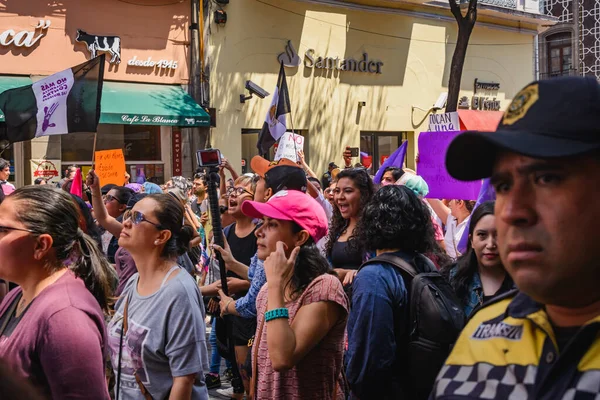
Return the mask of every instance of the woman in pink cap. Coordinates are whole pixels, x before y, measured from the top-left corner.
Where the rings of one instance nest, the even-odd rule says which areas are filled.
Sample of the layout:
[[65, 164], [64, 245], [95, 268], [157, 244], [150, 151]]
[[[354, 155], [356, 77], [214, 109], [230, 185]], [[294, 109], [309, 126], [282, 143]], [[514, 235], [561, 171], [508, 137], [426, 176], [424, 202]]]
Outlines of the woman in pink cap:
[[242, 211], [249, 216], [263, 219], [263, 225], [256, 231], [259, 259], [263, 260], [267, 281], [257, 298], [257, 330], [252, 355], [252, 392], [255, 399], [344, 399], [344, 392], [340, 385], [345, 327], [348, 313], [348, 301], [340, 281], [330, 270], [328, 263], [316, 247], [316, 243], [327, 234], [328, 224], [323, 208], [311, 197], [301, 192], [284, 190], [276, 194], [266, 203], [247, 201], [242, 206]]

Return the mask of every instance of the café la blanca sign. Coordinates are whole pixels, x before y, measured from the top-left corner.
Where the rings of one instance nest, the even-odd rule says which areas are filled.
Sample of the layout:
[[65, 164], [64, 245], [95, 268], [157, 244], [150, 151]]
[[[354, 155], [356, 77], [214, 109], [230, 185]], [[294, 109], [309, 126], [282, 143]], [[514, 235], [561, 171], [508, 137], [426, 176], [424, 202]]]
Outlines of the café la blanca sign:
[[51, 20], [39, 20], [38, 24], [33, 29], [33, 31], [24, 30], [17, 32], [12, 29], [8, 29], [0, 33], [0, 46], [8, 46], [13, 45], [17, 47], [23, 47], [30, 48], [34, 46], [46, 33], [51, 24]]

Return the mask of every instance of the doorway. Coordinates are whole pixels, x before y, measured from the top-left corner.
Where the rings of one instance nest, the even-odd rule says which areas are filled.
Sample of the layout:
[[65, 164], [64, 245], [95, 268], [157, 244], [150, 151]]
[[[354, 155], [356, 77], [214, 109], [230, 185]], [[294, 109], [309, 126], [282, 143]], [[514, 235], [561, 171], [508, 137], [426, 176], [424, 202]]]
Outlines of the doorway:
[[[375, 174], [381, 165], [403, 142], [407, 140], [408, 132], [382, 132], [362, 131], [360, 141], [360, 161], [370, 174]], [[406, 158], [405, 163], [403, 167], [406, 167]]]

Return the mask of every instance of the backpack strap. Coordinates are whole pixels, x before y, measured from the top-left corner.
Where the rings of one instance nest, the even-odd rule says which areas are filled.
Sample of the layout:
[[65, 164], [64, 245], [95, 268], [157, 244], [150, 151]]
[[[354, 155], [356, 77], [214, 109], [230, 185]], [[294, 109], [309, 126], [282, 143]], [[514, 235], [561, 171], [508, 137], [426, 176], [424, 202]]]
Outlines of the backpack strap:
[[403, 259], [403, 258], [390, 253], [384, 253], [367, 261], [360, 266], [359, 270], [368, 265], [374, 264], [385, 263], [391, 264], [407, 274], [411, 279], [415, 277], [418, 273], [418, 272], [413, 265]]

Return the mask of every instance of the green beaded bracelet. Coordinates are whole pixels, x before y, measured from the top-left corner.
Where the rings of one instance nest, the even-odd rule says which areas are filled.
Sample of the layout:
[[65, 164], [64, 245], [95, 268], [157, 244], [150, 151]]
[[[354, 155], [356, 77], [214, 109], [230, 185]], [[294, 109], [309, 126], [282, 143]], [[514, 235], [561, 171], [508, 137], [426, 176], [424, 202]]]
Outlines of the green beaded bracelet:
[[265, 322], [268, 322], [274, 319], [283, 318], [289, 318], [288, 308], [278, 308], [266, 312], [265, 315]]

